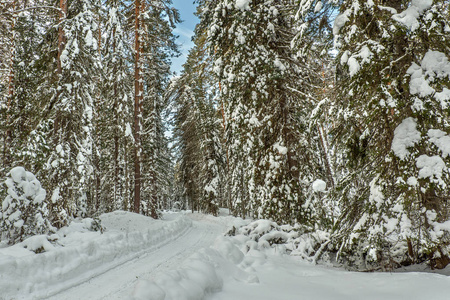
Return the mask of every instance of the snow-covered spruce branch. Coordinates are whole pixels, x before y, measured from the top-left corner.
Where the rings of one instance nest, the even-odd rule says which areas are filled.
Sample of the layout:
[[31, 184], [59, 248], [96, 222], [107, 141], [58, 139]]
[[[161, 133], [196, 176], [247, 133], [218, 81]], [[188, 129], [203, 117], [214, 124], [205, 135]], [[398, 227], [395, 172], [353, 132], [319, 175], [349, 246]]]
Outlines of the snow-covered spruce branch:
[[315, 264], [317, 264], [318, 259], [319, 259], [323, 252], [325, 248], [331, 241], [332, 240], [329, 240], [321, 244], [320, 248], [318, 249], [313, 258], [312, 261]]
[[307, 94], [297, 89], [287, 86], [285, 87], [288, 88], [288, 89], [301, 95], [306, 97], [306, 98], [314, 100], [312, 103], [315, 104], [318, 102], [319, 102], [319, 100], [310, 94]]
[[15, 10], [12, 12], [10, 13], [14, 14], [18, 14], [18, 13], [30, 10], [41, 9], [52, 9], [57, 11], [61, 13], [62, 13], [63, 17], [66, 18], [66, 13], [61, 9], [56, 7], [43, 5], [44, 6], [37, 6], [22, 8], [24, 9]]

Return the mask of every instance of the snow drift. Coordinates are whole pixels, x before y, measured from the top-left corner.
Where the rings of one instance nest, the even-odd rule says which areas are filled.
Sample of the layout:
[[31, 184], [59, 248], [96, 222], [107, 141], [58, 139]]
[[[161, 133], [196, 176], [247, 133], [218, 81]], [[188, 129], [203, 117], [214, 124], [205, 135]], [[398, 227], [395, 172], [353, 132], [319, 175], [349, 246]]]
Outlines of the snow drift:
[[[101, 215], [100, 219], [105, 227], [104, 233], [91, 231], [92, 219], [76, 220], [67, 227], [63, 227], [55, 234], [49, 237], [45, 235], [34, 236], [16, 245], [0, 249], [0, 299], [9, 299], [14, 298], [23, 299], [47, 297], [80, 283], [88, 276], [93, 277], [139, 256], [146, 252], [170, 242], [188, 231], [192, 225], [192, 221], [182, 214], [174, 220], [168, 221], [162, 221], [124, 211], [118, 211]], [[44, 253], [36, 254], [35, 249], [40, 249]]]

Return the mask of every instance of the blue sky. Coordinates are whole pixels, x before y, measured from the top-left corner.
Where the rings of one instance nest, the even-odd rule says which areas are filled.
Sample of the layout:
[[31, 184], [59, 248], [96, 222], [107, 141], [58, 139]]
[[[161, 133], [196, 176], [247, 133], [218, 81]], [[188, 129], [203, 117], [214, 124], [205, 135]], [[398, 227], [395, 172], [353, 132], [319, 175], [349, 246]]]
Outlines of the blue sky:
[[186, 58], [187, 53], [193, 46], [191, 39], [193, 35], [193, 31], [195, 27], [199, 20], [194, 14], [196, 7], [192, 0], [173, 0], [173, 6], [179, 10], [181, 18], [184, 21], [176, 26], [178, 27], [172, 32], [179, 36], [178, 41], [182, 55], [180, 57], [172, 59], [172, 70], [177, 72], [179, 75]]

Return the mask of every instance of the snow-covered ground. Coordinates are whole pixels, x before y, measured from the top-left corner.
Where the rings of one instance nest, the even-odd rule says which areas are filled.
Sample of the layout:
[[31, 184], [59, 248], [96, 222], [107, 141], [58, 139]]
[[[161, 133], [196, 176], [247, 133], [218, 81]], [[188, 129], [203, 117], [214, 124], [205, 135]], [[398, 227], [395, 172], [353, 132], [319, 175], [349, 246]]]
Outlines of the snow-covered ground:
[[[185, 236], [190, 234], [194, 239], [200, 235], [195, 232], [191, 219], [181, 214], [172, 216], [168, 215], [167, 220], [159, 221], [144, 216], [122, 211], [101, 215], [102, 225], [106, 228], [103, 234], [98, 231], [90, 231], [91, 220], [87, 219], [73, 223], [68, 227], [63, 228], [51, 237], [53, 243], [49, 243], [46, 236], [35, 236], [13, 246], [0, 249], [0, 299], [39, 299], [51, 296], [101, 276], [148, 255], [164, 247], [171, 248], [173, 244]], [[46, 249], [44, 253], [36, 254], [32, 251], [41, 248]], [[82, 295], [74, 296], [78, 299], [84, 299]], [[62, 296], [55, 298], [64, 299], [68, 297]]]
[[[242, 225], [250, 222], [228, 216], [213, 217], [200, 214], [182, 213], [164, 214], [164, 220], [156, 220], [127, 212], [119, 211], [101, 216], [102, 224], [107, 229], [102, 233], [88, 230], [91, 224], [89, 220], [72, 223], [69, 227], [59, 231], [50, 244], [44, 236], [38, 236], [17, 245], [0, 249], [0, 299], [102, 299], [215, 300], [244, 299], [248, 300], [273, 299], [291, 300], [302, 299], [428, 299], [439, 300], [450, 299], [450, 277], [438, 274], [414, 272], [404, 273], [355, 273], [328, 266], [319, 266], [303, 261], [298, 257], [289, 256], [271, 247], [260, 250], [253, 249], [248, 252], [249, 238], [238, 234], [233, 237], [224, 237], [223, 233], [232, 226]], [[39, 249], [43, 245], [44, 253], [36, 254], [28, 249]]]
[[440, 300], [450, 299], [450, 278], [443, 275], [424, 273], [355, 273], [329, 267], [313, 265], [302, 261], [295, 257], [270, 256], [265, 262], [253, 268], [259, 279], [259, 284], [248, 284], [234, 280], [226, 281], [221, 291], [205, 298], [207, 300], [228, 300], [232, 299], [271, 300], [275, 299], [286, 300], [299, 300], [303, 299], [328, 300], [398, 300], [406, 299], [411, 300], [423, 300], [427, 299]]

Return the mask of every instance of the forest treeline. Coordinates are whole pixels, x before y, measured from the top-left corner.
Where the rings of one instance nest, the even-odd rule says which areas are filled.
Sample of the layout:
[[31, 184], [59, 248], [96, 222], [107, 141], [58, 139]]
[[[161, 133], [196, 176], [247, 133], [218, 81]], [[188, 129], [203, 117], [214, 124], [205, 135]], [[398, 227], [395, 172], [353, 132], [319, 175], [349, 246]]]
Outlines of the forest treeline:
[[[440, 0], [196, 0], [199, 22], [195, 30], [194, 43], [180, 76], [170, 78], [170, 59], [177, 51], [172, 30], [179, 17], [170, 0], [100, 1], [75, 0], [47, 1], [17, 1], [0, 2], [1, 47], [0, 96], [2, 164], [0, 175], [14, 177], [8, 170], [19, 165], [35, 174], [46, 191], [49, 221], [54, 226], [62, 226], [74, 216], [91, 216], [116, 209], [132, 210], [157, 217], [157, 209], [178, 207], [217, 214], [219, 207], [228, 207], [235, 216], [271, 219], [281, 224], [300, 224], [303, 231], [322, 230], [331, 234], [332, 241], [325, 246], [337, 259], [357, 268], [390, 268], [427, 261], [435, 268], [445, 267], [450, 261], [450, 176], [449, 172], [450, 138], [450, 17], [448, 1]], [[167, 125], [173, 129], [173, 140], [166, 138]], [[10, 215], [3, 213], [4, 227]]]
[[1, 143], [2, 162], [0, 172], [3, 179], [12, 167], [21, 166], [36, 175], [46, 190], [51, 223], [56, 227], [64, 226], [71, 217], [93, 215], [117, 209], [132, 210], [156, 217], [157, 204], [171, 195], [172, 159], [165, 134], [163, 93], [170, 75], [170, 58], [178, 52], [172, 31], [179, 20], [179, 14], [169, 1], [141, 1], [41, 0], [31, 1], [7, 0], [0, 3], [1, 44], [0, 107], [2, 136]]

